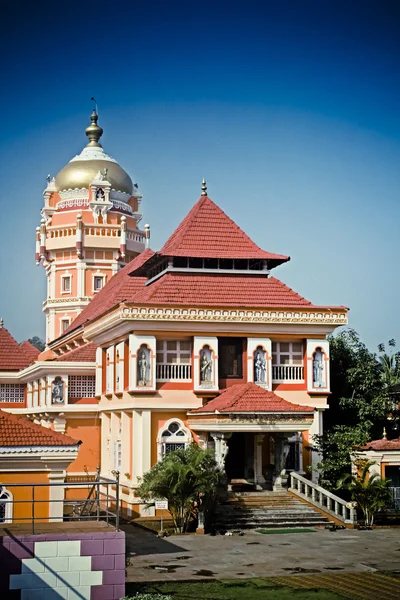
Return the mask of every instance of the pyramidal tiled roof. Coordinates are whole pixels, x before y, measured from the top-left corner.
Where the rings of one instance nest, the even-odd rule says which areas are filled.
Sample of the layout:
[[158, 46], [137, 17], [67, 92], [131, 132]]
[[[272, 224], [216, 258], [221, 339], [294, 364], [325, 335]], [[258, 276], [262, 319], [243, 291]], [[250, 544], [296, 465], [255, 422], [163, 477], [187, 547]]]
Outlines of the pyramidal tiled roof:
[[233, 221], [207, 196], [202, 196], [190, 211], [175, 231], [166, 242], [158, 254], [168, 256], [201, 257], [199, 258], [261, 259], [274, 260], [275, 266], [289, 260], [289, 257], [264, 251], [257, 246], [240, 228], [237, 224]]
[[383, 450], [387, 451], [389, 450], [400, 451], [400, 437], [395, 439], [389, 440], [385, 438], [378, 440], [368, 442], [365, 446], [362, 447], [363, 450], [373, 450], [378, 451]]
[[289, 413], [310, 413], [314, 412], [314, 408], [307, 406], [303, 406], [291, 403], [278, 396], [273, 392], [267, 390], [253, 383], [247, 383], [234, 385], [226, 390], [203, 406], [190, 412], [190, 414], [207, 413], [244, 413], [261, 412], [274, 413], [278, 412]]
[[56, 361], [65, 362], [96, 362], [96, 353], [97, 347], [92, 341], [80, 347], [78, 347], [56, 358]]
[[[36, 356], [33, 356], [33, 352], [32, 348], [34, 348], [28, 341], [18, 345], [18, 343], [4, 326], [0, 326], [0, 371], [18, 371], [30, 365], [35, 359], [39, 355], [39, 351], [35, 349], [36, 351]], [[29, 344], [30, 347], [27, 348], [26, 344]]]
[[219, 306], [249, 308], [308, 308], [313, 306], [311, 302], [302, 297], [276, 278], [263, 276], [248, 276], [183, 272], [176, 273], [172, 272], [167, 274], [147, 286], [143, 286], [130, 301], [137, 304], [194, 306]]
[[68, 436], [31, 422], [24, 418], [0, 410], [0, 453], [1, 447], [52, 446], [76, 446], [81, 443]]
[[33, 362], [37, 359], [40, 353], [40, 349], [39, 351], [29, 340], [25, 340], [24, 342], [20, 343], [20, 346], [29, 359]]

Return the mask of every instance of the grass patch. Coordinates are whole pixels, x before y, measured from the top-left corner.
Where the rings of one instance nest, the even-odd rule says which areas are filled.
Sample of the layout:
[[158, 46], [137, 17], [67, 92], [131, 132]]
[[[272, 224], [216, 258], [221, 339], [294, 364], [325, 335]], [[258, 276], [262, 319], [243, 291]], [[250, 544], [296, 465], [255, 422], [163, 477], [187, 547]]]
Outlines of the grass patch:
[[279, 586], [270, 580], [261, 578], [241, 579], [220, 581], [215, 580], [211, 581], [187, 582], [145, 583], [126, 583], [126, 596], [134, 598], [137, 593], [146, 594], [162, 594], [171, 596], [173, 600], [192, 600], [196, 598], [203, 600], [343, 600], [343, 596], [336, 594], [332, 591], [320, 589], [295, 589], [284, 586]]
[[301, 529], [297, 528], [288, 528], [286, 529], [260, 529], [256, 530], [257, 533], [264, 534], [277, 534], [298, 533], [305, 533], [316, 532], [316, 529], [305, 528]]

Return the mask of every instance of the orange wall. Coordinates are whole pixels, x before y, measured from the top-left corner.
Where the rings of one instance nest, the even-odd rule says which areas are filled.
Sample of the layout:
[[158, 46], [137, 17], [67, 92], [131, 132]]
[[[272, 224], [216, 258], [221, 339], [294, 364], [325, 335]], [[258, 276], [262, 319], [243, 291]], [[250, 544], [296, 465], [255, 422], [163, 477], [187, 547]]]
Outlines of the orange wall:
[[[13, 507], [12, 520], [16, 523], [29, 521], [32, 517], [32, 487], [28, 485], [25, 487], [14, 487], [11, 483], [22, 483], [26, 484], [39, 483], [50, 483], [47, 472], [11, 473], [0, 472], [0, 480], [13, 495], [14, 502]], [[35, 488], [34, 494], [35, 502], [34, 514], [35, 520], [40, 519], [47, 520], [49, 515], [49, 487], [44, 486]]]
[[94, 473], [100, 464], [100, 419], [96, 415], [89, 419], [77, 418], [71, 418], [68, 414], [66, 429], [65, 433], [74, 439], [82, 441], [79, 450], [77, 459], [71, 463], [67, 469], [68, 473], [81, 472], [89, 471]]
[[154, 465], [157, 461], [157, 438], [159, 430], [162, 428], [167, 421], [173, 418], [176, 418], [180, 420], [188, 427], [187, 421], [187, 417], [186, 412], [161, 412], [151, 411], [151, 464]]

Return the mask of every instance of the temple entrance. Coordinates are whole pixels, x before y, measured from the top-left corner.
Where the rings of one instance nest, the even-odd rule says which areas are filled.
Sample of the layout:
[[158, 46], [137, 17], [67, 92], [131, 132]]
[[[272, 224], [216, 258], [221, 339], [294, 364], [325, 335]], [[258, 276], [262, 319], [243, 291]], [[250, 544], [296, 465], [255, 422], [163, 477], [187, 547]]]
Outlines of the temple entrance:
[[254, 433], [236, 432], [227, 440], [229, 450], [225, 462], [225, 470], [227, 477], [229, 483], [254, 483]]

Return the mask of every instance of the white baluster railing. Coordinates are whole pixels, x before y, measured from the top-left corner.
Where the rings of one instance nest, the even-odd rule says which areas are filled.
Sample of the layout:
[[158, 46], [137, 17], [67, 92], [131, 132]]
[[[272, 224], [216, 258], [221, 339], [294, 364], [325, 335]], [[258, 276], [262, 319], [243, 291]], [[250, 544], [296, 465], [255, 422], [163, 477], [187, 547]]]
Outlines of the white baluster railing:
[[304, 366], [286, 365], [272, 365], [272, 380], [282, 382], [280, 381], [291, 382], [302, 382], [304, 379]]
[[156, 368], [156, 381], [191, 381], [191, 364], [177, 364], [157, 363]]
[[290, 475], [291, 481], [289, 491], [301, 498], [302, 498], [344, 523], [356, 525], [357, 521], [357, 512], [355, 508], [349, 506], [347, 502], [316, 484], [308, 480], [293, 471]]

